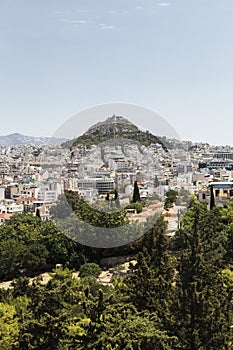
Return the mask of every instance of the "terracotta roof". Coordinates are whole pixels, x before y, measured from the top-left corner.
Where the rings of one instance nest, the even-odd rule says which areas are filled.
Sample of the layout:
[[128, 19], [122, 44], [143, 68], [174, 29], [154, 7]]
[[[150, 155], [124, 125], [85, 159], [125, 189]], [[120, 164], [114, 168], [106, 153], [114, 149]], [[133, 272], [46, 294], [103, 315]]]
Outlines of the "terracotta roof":
[[6, 213], [0, 213], [0, 219], [10, 219], [13, 215], [14, 214]]
[[17, 201], [33, 201], [36, 199], [33, 197], [23, 197], [21, 198], [17, 198]]

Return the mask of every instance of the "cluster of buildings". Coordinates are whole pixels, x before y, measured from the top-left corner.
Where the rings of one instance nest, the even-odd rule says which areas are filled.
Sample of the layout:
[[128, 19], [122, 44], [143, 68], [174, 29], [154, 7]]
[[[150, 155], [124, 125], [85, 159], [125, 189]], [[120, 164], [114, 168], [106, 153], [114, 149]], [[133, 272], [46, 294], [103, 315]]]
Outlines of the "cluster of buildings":
[[87, 148], [82, 146], [72, 149], [48, 145], [39, 147], [31, 145], [25, 146], [0, 146], [0, 224], [16, 213], [30, 212], [34, 215], [39, 215], [42, 220], [48, 220], [50, 216], [50, 208], [55, 205], [59, 195], [68, 190], [78, 192], [80, 196], [93, 203], [105, 200], [107, 193], [117, 190], [121, 204], [127, 204], [131, 201], [135, 181], [137, 181], [140, 191], [141, 198], [164, 200], [167, 191], [172, 188], [182, 194], [195, 194], [200, 201], [206, 201], [209, 205], [213, 204], [224, 206], [233, 196], [233, 150], [230, 146], [216, 147], [203, 143], [194, 143], [187, 141], [165, 140], [168, 152], [159, 144], [151, 144], [148, 148], [132, 140], [114, 140]]
[[[51, 173], [50, 169], [42, 169], [39, 165], [38, 157], [41, 153], [49, 151], [49, 146], [46, 146], [45, 149], [31, 145], [23, 146], [12, 146], [10, 147], [0, 146], [0, 223], [2, 223], [9, 219], [12, 215], [26, 212], [30, 212], [35, 215], [40, 215], [42, 220], [46, 220], [50, 218], [50, 209], [56, 202], [58, 197], [62, 192], [62, 187], [59, 175], [57, 173], [57, 182], [55, 173], [53, 173], [54, 177], [50, 177]], [[53, 153], [53, 146], [50, 151]], [[51, 154], [52, 159], [56, 158]]]

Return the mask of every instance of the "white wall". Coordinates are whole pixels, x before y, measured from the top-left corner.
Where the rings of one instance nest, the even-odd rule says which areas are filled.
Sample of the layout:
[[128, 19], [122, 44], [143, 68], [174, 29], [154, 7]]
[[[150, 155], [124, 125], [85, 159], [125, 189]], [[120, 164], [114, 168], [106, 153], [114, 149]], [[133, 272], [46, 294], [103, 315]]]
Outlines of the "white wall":
[[2, 188], [1, 186], [0, 191], [0, 200], [4, 200], [5, 198], [5, 188]]

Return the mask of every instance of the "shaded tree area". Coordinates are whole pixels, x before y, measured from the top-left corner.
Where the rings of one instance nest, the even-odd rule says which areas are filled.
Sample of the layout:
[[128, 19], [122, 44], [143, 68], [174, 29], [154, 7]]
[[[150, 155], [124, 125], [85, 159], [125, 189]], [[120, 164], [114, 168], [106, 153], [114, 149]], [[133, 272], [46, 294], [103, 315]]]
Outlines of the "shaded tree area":
[[63, 233], [58, 230], [52, 221], [43, 222], [38, 216], [33, 217], [30, 214], [14, 215], [8, 222], [0, 227], [0, 280], [11, 279], [22, 275], [31, 276], [38, 274], [45, 271], [53, 269], [57, 263], [62, 264], [70, 268], [78, 269], [82, 264], [90, 259], [97, 260], [98, 258], [91, 249], [82, 246], [70, 239]]
[[[103, 200], [99, 207], [94, 205], [92, 206], [77, 194], [71, 191], [66, 191], [64, 196], [60, 196], [58, 203], [51, 211], [52, 216], [55, 221], [62, 232], [65, 232], [68, 237], [78, 242], [83, 242], [88, 245], [89, 244], [93, 247], [99, 247], [99, 243], [103, 242], [103, 246], [115, 248], [108, 248], [108, 253], [106, 249], [96, 248], [91, 248], [93, 256], [100, 258], [104, 253], [104, 256], [113, 256], [133, 254], [141, 248], [141, 237], [143, 236], [144, 224], [140, 224], [136, 222], [129, 224], [129, 220], [126, 216], [126, 210], [118, 208], [118, 195], [117, 191], [113, 191], [112, 195], [114, 196], [113, 201], [110, 200], [110, 196], [107, 196], [107, 200]], [[111, 208], [109, 208], [109, 202], [111, 202]]]
[[[51, 210], [52, 217], [59, 220], [64, 220], [70, 216], [73, 211], [80, 220], [96, 227], [112, 228], [122, 226], [127, 224], [127, 220], [125, 218], [126, 213], [125, 210], [118, 210], [110, 212], [104, 212], [106, 211], [96, 209], [87, 202], [76, 193], [72, 191], [65, 191], [65, 196], [60, 196], [58, 204]], [[118, 194], [116, 190], [114, 193], [114, 199], [117, 203], [118, 198]], [[109, 193], [107, 196], [107, 203], [109, 200]]]

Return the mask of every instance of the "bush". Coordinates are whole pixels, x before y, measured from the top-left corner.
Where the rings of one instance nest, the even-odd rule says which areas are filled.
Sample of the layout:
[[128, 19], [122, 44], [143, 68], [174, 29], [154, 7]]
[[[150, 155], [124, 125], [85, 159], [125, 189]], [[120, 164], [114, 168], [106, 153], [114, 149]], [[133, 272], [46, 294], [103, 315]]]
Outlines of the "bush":
[[100, 274], [102, 270], [101, 270], [100, 266], [94, 263], [87, 263], [83, 265], [82, 265], [79, 272], [79, 276], [82, 277], [93, 277], [97, 278]]
[[138, 202], [136, 203], [132, 203], [126, 206], [125, 209], [136, 209], [137, 213], [141, 213], [143, 209], [143, 204]]
[[179, 193], [173, 190], [169, 190], [166, 194], [165, 204], [164, 205], [164, 209], [168, 210], [173, 207], [173, 205], [176, 201], [178, 194]]

